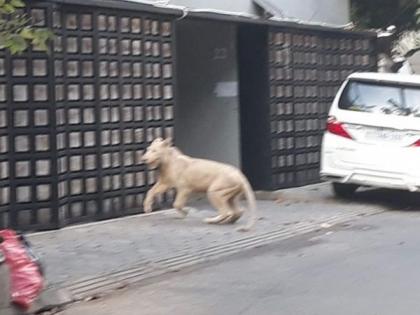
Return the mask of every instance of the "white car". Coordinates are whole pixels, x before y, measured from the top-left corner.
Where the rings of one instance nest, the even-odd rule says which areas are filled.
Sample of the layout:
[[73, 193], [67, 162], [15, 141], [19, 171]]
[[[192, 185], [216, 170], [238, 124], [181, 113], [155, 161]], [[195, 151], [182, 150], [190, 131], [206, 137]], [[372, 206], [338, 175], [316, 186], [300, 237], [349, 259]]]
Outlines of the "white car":
[[420, 76], [382, 73], [354, 73], [348, 77], [339, 90], [330, 109], [326, 131], [323, 140], [321, 154], [321, 178], [328, 181], [332, 182], [335, 195], [342, 197], [350, 197], [359, 186], [378, 187], [400, 189], [412, 191], [420, 191]]

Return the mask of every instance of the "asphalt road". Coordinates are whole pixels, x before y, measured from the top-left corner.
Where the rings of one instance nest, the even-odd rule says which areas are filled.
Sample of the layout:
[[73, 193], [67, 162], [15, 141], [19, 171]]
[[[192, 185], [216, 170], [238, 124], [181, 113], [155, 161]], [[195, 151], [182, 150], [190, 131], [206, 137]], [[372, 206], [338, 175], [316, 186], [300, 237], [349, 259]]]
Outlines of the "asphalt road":
[[350, 315], [393, 315], [397, 314], [416, 315], [420, 314], [420, 211], [407, 206], [405, 210], [390, 210], [373, 216], [365, 217], [321, 231], [301, 236], [242, 254], [220, 262], [202, 266], [154, 279], [150, 283], [122, 290], [101, 299], [74, 305], [62, 313], [66, 315], [135, 315], [139, 314], [156, 315], [177, 314], [206, 315]]

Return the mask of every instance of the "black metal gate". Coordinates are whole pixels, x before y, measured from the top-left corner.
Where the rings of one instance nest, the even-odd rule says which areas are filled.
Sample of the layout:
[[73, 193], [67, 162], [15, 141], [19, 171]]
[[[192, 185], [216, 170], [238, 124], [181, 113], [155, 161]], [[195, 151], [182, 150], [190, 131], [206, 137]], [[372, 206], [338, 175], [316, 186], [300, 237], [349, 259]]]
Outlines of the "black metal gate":
[[97, 7], [71, 6], [31, 1], [27, 9], [36, 26], [53, 28], [57, 36], [49, 54], [30, 49], [20, 56], [12, 57], [4, 51], [0, 51], [0, 225], [33, 230], [57, 228], [70, 223], [95, 219], [102, 219], [140, 212], [144, 193], [155, 180], [153, 172], [148, 172], [140, 159], [147, 142], [158, 136], [172, 136], [174, 105], [173, 53], [174, 37], [172, 16], [168, 15]]

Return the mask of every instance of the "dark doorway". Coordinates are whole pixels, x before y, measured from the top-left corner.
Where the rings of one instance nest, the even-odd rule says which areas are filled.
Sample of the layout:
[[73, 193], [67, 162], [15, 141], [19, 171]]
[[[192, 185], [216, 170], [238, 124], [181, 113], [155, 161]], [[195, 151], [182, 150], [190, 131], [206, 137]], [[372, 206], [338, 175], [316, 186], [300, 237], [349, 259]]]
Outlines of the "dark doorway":
[[268, 31], [265, 26], [255, 25], [241, 25], [238, 29], [238, 57], [239, 79], [240, 105], [241, 149], [241, 159], [242, 169], [252, 185], [254, 189], [272, 189], [270, 169], [271, 165], [270, 138], [269, 111], [268, 38]]

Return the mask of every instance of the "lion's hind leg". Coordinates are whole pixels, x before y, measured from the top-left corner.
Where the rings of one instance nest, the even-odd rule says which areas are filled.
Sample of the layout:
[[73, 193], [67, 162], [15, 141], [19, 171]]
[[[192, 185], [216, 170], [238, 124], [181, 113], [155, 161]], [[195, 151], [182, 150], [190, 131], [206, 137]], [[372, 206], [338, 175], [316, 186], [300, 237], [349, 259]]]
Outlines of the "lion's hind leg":
[[205, 224], [206, 223], [213, 224], [219, 224], [226, 220], [232, 216], [233, 216], [233, 211], [229, 208], [229, 204], [227, 200], [219, 193], [208, 193], [208, 198], [213, 207], [214, 207], [218, 210], [219, 214], [217, 216], [204, 219]]
[[238, 220], [240, 219], [244, 212], [244, 211], [240, 206], [239, 202], [240, 198], [240, 193], [229, 200], [229, 205], [230, 207], [233, 211], [233, 215], [225, 219], [226, 220], [222, 222], [228, 224], [233, 224]]
[[230, 201], [237, 193], [236, 186], [233, 190], [232, 187], [224, 188], [220, 188], [215, 185], [213, 188], [208, 190], [207, 196], [211, 204], [217, 209], [219, 213], [217, 216], [211, 218], [207, 218], [203, 221], [210, 224], [218, 224], [231, 223], [231, 222], [235, 216], [235, 208], [234, 210]]

